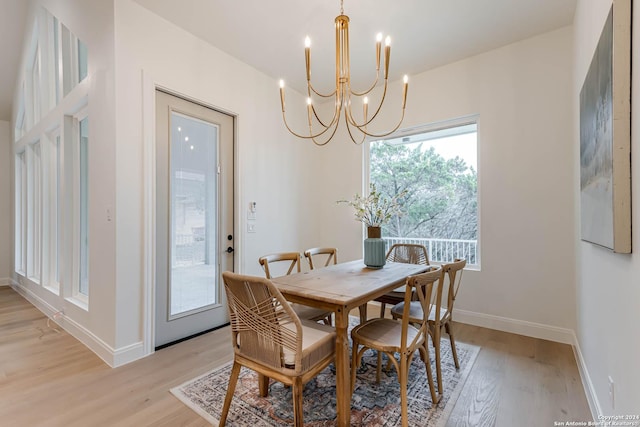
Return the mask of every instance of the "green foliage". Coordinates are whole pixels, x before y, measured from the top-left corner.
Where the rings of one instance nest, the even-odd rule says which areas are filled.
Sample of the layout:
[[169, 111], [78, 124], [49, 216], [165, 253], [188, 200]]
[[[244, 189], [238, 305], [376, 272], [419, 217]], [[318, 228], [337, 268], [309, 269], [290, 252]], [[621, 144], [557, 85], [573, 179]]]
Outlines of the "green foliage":
[[378, 142], [371, 145], [370, 180], [383, 196], [397, 201], [402, 208], [402, 215], [394, 214], [383, 226], [383, 235], [393, 237], [464, 239], [473, 240], [477, 239], [477, 173], [460, 158], [446, 160], [431, 148], [423, 151], [421, 145], [414, 148], [404, 145], [392, 145]]

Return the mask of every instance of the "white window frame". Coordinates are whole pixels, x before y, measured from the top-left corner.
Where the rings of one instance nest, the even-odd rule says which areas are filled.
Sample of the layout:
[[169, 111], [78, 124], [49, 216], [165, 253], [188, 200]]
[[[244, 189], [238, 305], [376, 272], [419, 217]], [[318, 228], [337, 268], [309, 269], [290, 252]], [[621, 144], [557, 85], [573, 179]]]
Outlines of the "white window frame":
[[29, 202], [30, 206], [29, 242], [28, 263], [27, 277], [35, 283], [40, 284], [42, 277], [43, 255], [43, 153], [41, 141], [37, 140], [32, 144], [30, 144], [30, 151], [31, 155], [29, 175], [31, 179]]
[[367, 137], [364, 145], [363, 154], [363, 194], [367, 194], [371, 177], [370, 172], [370, 152], [371, 142], [382, 140], [389, 140], [397, 138], [409, 137], [417, 134], [440, 131], [472, 124], [476, 124], [477, 143], [476, 141], [477, 157], [476, 171], [477, 173], [477, 204], [478, 208], [477, 227], [477, 241], [476, 264], [467, 264], [466, 269], [475, 270], [481, 270], [481, 264], [482, 243], [481, 234], [481, 183], [480, 160], [480, 119], [478, 114], [453, 119], [401, 129], [384, 138], [377, 138]]
[[44, 226], [46, 227], [43, 250], [46, 254], [43, 266], [43, 285], [50, 291], [56, 294], [60, 293], [63, 252], [62, 242], [63, 238], [62, 210], [64, 205], [62, 194], [62, 189], [64, 173], [63, 164], [63, 147], [61, 129], [58, 127], [47, 134], [46, 155], [46, 166], [45, 175], [48, 179], [45, 188], [45, 198], [49, 202], [45, 204], [45, 215]]
[[[71, 188], [73, 201], [71, 205], [73, 224], [71, 232], [73, 242], [72, 246], [71, 291], [70, 300], [84, 309], [88, 309], [90, 286], [88, 282], [88, 291], [86, 295], [80, 291], [81, 287], [81, 223], [81, 191], [80, 180], [81, 176], [80, 159], [80, 122], [88, 117], [88, 106], [85, 106], [72, 116], [68, 116], [70, 120], [69, 135], [68, 141], [71, 143], [72, 169], [72, 178]], [[90, 275], [89, 255], [87, 258], [87, 263], [88, 275]], [[87, 243], [87, 251], [91, 245]], [[89, 214], [85, 220], [89, 221]]]
[[27, 268], [26, 266], [27, 234], [27, 220], [26, 216], [27, 212], [27, 187], [26, 183], [27, 163], [26, 150], [16, 154], [15, 165], [15, 239], [16, 243], [15, 248], [15, 272], [25, 277]]

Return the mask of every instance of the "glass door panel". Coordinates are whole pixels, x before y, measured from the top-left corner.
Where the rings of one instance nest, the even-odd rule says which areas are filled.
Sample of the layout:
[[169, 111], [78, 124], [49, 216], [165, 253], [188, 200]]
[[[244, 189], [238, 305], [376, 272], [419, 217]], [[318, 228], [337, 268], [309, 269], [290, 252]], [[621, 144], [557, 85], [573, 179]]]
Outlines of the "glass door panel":
[[218, 126], [174, 112], [171, 112], [170, 196], [171, 240], [170, 309], [169, 318], [191, 313], [217, 303], [216, 277], [218, 264], [216, 243], [218, 215], [217, 204]]

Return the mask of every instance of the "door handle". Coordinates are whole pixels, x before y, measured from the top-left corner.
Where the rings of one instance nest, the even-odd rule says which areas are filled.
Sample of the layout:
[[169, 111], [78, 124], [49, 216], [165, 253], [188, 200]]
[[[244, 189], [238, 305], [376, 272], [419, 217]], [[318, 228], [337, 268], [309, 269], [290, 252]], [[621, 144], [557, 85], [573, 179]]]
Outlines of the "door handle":
[[231, 253], [234, 252], [234, 248], [229, 246], [226, 250], [227, 253]]

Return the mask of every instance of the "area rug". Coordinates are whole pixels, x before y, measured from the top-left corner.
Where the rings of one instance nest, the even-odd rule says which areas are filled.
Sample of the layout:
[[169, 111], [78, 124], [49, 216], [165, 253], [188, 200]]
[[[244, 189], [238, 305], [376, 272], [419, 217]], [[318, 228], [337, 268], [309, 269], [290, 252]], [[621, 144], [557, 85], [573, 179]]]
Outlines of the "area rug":
[[[455, 343], [461, 368], [456, 371], [448, 338], [441, 342], [444, 395], [438, 405], [432, 405], [424, 364], [417, 354], [410, 367], [408, 391], [408, 426], [439, 427], [445, 425], [479, 352], [479, 347], [461, 343]], [[363, 362], [358, 371], [355, 388], [351, 403], [351, 426], [401, 426], [400, 395], [399, 384], [395, 370], [392, 366], [387, 373], [383, 370], [380, 385], [375, 382], [377, 357], [375, 351], [369, 350], [363, 355]], [[227, 426], [247, 426], [258, 427], [291, 425], [293, 420], [291, 388], [287, 388], [277, 382], [271, 382], [268, 398], [259, 397], [257, 373], [242, 367], [227, 420]], [[217, 427], [227, 389], [232, 363], [228, 363], [172, 389], [171, 393], [209, 422]], [[304, 425], [316, 427], [336, 425], [335, 367], [331, 364], [314, 379], [307, 383], [304, 390]], [[430, 348], [435, 382], [435, 370], [434, 351]], [[383, 368], [386, 364], [386, 356], [383, 356]]]

